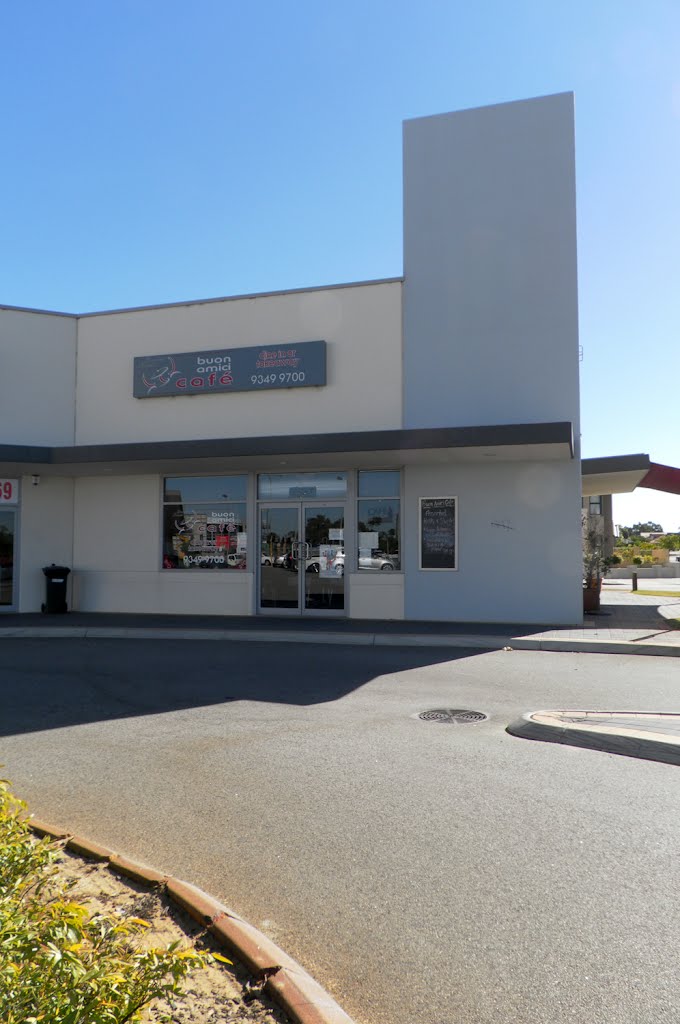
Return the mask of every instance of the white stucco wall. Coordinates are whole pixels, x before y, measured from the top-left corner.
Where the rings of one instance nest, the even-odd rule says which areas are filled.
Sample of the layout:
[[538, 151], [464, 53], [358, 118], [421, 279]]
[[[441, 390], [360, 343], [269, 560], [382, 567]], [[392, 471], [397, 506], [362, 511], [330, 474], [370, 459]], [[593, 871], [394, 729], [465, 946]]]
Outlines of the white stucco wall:
[[81, 611], [104, 612], [246, 615], [252, 611], [252, 574], [239, 571], [218, 572], [198, 571], [164, 571], [160, 568], [161, 550], [161, 479], [156, 475], [79, 478], [75, 485], [75, 525], [73, 607]]
[[[402, 416], [401, 395], [401, 282], [392, 282], [247, 298], [81, 318], [79, 322], [78, 403], [76, 443], [85, 444], [329, 432], [401, 427]], [[236, 347], [281, 345], [314, 340], [327, 341], [327, 383], [326, 387], [135, 400], [132, 394], [133, 358], [139, 356]]]
[[69, 445], [74, 443], [76, 332], [77, 320], [72, 317], [0, 308], [0, 442], [4, 444], [43, 445]]
[[[45, 578], [41, 570], [43, 566], [53, 563], [71, 567], [73, 563], [73, 480], [69, 478], [51, 477], [41, 474], [39, 486], [32, 486], [32, 476], [22, 477], [19, 537], [19, 610], [23, 612], [38, 612], [45, 599]], [[67, 599], [70, 606], [71, 600], [71, 580], [69, 579]]]
[[349, 617], [358, 619], [399, 620], [404, 619], [404, 575], [400, 572], [360, 572], [346, 575], [345, 579], [348, 590], [348, 601]]
[[[459, 463], [444, 467], [407, 467], [405, 471], [404, 532], [405, 618], [483, 622], [574, 624], [582, 621], [582, 578], [580, 532], [573, 526], [580, 523], [580, 501], [577, 488], [579, 471], [577, 463], [537, 462], [496, 462], [492, 465]], [[458, 571], [424, 571], [419, 568], [418, 523], [419, 497], [458, 496]]]
[[579, 400], [573, 96], [564, 94], [406, 121], [404, 131], [404, 427], [425, 427], [570, 420], [578, 439]]
[[[573, 97], [565, 94], [408, 121], [404, 126], [404, 426], [408, 428], [567, 420], [572, 423], [577, 457], [571, 462], [505, 463], [497, 459], [436, 469], [406, 469], [405, 618], [576, 624], [582, 617], [576, 232]], [[418, 568], [418, 496], [459, 496], [459, 572], [424, 572]]]

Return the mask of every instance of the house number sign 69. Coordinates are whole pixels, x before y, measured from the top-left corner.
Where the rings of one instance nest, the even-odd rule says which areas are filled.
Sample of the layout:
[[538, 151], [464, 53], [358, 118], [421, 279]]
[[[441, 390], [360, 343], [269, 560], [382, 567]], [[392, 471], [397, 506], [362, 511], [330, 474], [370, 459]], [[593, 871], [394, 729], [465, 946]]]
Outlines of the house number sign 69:
[[18, 479], [0, 479], [0, 504], [18, 504]]

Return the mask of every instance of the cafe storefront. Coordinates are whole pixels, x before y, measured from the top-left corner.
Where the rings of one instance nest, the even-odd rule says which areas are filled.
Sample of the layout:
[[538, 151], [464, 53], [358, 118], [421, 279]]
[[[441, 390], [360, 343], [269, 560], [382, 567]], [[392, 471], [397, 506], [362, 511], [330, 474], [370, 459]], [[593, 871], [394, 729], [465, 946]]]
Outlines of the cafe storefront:
[[[475, 594], [475, 581], [491, 559], [498, 565], [499, 539], [509, 533], [503, 551], [515, 552], [517, 576], [524, 572], [523, 539], [514, 538], [518, 515], [538, 501], [555, 500], [560, 464], [571, 465], [571, 427], [567, 422], [464, 429], [367, 431], [343, 434], [185, 443], [181, 460], [172, 442], [36, 452], [39, 473], [23, 478], [22, 537], [29, 533], [34, 543], [22, 546], [19, 610], [38, 610], [43, 598], [42, 566], [54, 562], [70, 566], [69, 606], [75, 610], [206, 615], [270, 615], [379, 619], [480, 617], [497, 602], [493, 621], [502, 621], [508, 597], [504, 590]], [[15, 554], [19, 505], [1, 511], [12, 519], [6, 549]], [[16, 608], [17, 588], [6, 584], [2, 599], [8, 608]], [[531, 516], [531, 537], [540, 539], [536, 516]]]
[[260, 550], [258, 608], [261, 612], [284, 611], [289, 613], [344, 614], [347, 609], [345, 579], [346, 565], [361, 573], [400, 572], [400, 472], [391, 470], [328, 473], [260, 474], [258, 478], [258, 523]]
[[360, 573], [401, 573], [401, 529], [400, 524], [401, 474], [398, 469], [323, 472], [255, 473], [253, 483], [256, 495], [254, 545], [248, 543], [250, 481], [248, 476], [164, 478], [162, 571], [177, 573], [214, 571], [220, 573], [254, 573], [258, 614], [346, 615], [348, 608], [345, 568]]
[[68, 566], [68, 608], [85, 611], [235, 616], [266, 615], [450, 621], [575, 623], [581, 615], [578, 351], [572, 97], [563, 95], [408, 121], [404, 127], [404, 275], [381, 280], [73, 315], [0, 305], [0, 610], [36, 612], [44, 601], [43, 565]]

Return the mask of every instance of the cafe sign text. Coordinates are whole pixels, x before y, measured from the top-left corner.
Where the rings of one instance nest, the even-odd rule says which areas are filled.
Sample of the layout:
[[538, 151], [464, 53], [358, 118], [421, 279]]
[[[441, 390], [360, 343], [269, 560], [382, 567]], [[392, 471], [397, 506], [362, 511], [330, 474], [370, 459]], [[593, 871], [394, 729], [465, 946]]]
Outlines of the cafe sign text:
[[244, 391], [263, 391], [291, 388], [324, 386], [326, 382], [326, 341], [308, 341], [290, 344], [200, 351], [139, 357], [134, 358], [134, 373], [133, 392], [135, 399]]

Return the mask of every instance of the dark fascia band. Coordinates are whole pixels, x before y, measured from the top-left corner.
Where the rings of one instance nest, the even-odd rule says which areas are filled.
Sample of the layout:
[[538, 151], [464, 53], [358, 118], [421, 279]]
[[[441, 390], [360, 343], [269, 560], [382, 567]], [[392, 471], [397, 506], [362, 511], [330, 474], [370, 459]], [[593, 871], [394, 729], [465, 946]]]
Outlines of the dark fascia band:
[[0, 462], [15, 463], [38, 464], [43, 465], [52, 462], [52, 452], [56, 450], [48, 447], [34, 446], [12, 445], [0, 445]]
[[651, 464], [649, 454], [638, 453], [629, 455], [582, 459], [581, 464], [582, 476], [595, 475], [611, 473], [629, 472], [649, 470]]
[[0, 462], [58, 465], [108, 462], [147, 461], [171, 458], [176, 459], [320, 454], [329, 453], [535, 445], [566, 445], [573, 458], [573, 432], [571, 422], [493, 425], [489, 426], [350, 432], [246, 438], [234, 438], [54, 447], [0, 445]]

